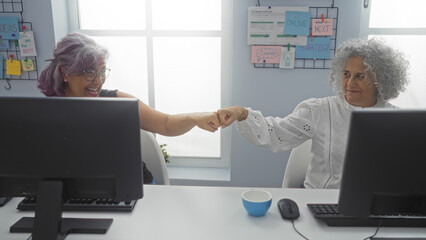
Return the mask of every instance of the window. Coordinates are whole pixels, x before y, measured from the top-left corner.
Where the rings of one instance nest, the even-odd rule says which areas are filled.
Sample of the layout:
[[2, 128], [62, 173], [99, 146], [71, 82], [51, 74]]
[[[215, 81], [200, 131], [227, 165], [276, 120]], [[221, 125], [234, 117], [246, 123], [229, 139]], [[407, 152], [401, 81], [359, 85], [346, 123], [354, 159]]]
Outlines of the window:
[[390, 102], [402, 108], [422, 108], [426, 107], [426, 96], [423, 92], [426, 87], [426, 82], [424, 78], [426, 74], [426, 69], [422, 61], [423, 54], [426, 53], [426, 48], [424, 44], [426, 40], [426, 23], [423, 19], [422, 15], [426, 7], [426, 1], [422, 0], [407, 0], [403, 1], [393, 0], [370, 0], [370, 6], [363, 9], [361, 19], [365, 20], [361, 24], [361, 36], [370, 38], [375, 37], [383, 39], [391, 46], [405, 53], [410, 63], [410, 82], [405, 92], [401, 93], [399, 97]]
[[[104, 89], [116, 89], [134, 95], [153, 108], [169, 114], [196, 112], [215, 111], [223, 106], [229, 106], [230, 68], [231, 11], [232, 1], [224, 0], [185, 0], [181, 1], [169, 0], [73, 0], [68, 2], [71, 31], [77, 31], [91, 36], [99, 43], [107, 47], [110, 53], [108, 67], [112, 69], [110, 76], [104, 85]], [[195, 127], [189, 132], [181, 136], [173, 137], [156, 136], [159, 144], [166, 144], [172, 165], [189, 166], [228, 167], [229, 163], [230, 129], [220, 130], [213, 134]]]

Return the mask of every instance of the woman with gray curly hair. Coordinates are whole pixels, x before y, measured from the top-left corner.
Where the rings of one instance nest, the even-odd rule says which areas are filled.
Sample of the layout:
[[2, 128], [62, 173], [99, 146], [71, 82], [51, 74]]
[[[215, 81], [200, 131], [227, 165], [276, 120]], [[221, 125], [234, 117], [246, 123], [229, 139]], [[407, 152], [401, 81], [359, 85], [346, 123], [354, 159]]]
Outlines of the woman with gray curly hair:
[[331, 78], [330, 83], [338, 95], [322, 98], [312, 98], [304, 101], [297, 105], [293, 113], [284, 118], [274, 117], [264, 117], [261, 112], [239, 106], [232, 107], [218, 110], [218, 114], [222, 127], [226, 127], [236, 120], [238, 133], [252, 143], [259, 146], [265, 146], [274, 152], [289, 150], [312, 138], [311, 159], [303, 186], [309, 188], [340, 188], [343, 161], [346, 148], [347, 134], [351, 110], [366, 108], [396, 108], [387, 101], [396, 97], [404, 90], [407, 83], [407, 71], [408, 63], [401, 54], [377, 40], [350, 39], [346, 41], [339, 47], [332, 61], [331, 68]]

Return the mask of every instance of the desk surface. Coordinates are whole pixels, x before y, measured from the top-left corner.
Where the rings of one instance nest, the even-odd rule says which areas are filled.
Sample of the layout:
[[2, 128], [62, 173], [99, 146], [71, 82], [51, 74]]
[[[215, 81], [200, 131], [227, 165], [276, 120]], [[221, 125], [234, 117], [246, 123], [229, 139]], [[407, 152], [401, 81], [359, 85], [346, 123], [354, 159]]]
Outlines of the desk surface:
[[[273, 196], [272, 206], [264, 217], [252, 217], [247, 214], [241, 203], [241, 193], [250, 188], [216, 187], [162, 186], [155, 186], [144, 185], [144, 198], [139, 200], [132, 213], [99, 213], [65, 212], [62, 217], [109, 218], [115, 219], [106, 235], [90, 234], [71, 234], [65, 239], [70, 240], [109, 240], [123, 239], [127, 240], [138, 239], [183, 239], [187, 240], [222, 239], [254, 239], [283, 240], [302, 239], [294, 230], [290, 221], [284, 221], [281, 217], [277, 207], [277, 201], [282, 198], [291, 198], [298, 203], [301, 215], [299, 219], [295, 221], [296, 228], [309, 239], [339, 239], [363, 239], [373, 234], [376, 228], [342, 227], [328, 227], [325, 223], [314, 219], [306, 204], [311, 203], [328, 203], [337, 202], [338, 190], [318, 190], [266, 188]], [[20, 199], [15, 197], [4, 207], [0, 208], [0, 239], [23, 240], [28, 238], [30, 234], [14, 233], [9, 233], [9, 227], [23, 216], [33, 216], [34, 212], [18, 212], [16, 207]], [[377, 237], [426, 237], [426, 227], [424, 228], [380, 228]]]

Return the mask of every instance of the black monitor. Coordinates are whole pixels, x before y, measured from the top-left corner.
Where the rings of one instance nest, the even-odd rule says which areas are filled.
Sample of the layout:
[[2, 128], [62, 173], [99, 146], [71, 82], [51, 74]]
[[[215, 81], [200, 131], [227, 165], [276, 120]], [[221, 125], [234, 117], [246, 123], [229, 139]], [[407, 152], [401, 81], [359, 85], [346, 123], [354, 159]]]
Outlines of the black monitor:
[[[61, 218], [61, 209], [62, 199], [76, 198], [80, 199], [97, 198], [113, 199], [119, 201], [129, 201], [139, 199], [143, 197], [139, 110], [137, 99], [110, 98], [75, 98], [45, 97], [39, 98], [17, 97], [0, 97], [0, 197], [37, 197], [35, 218], [22, 218], [15, 227], [15, 231], [33, 231], [33, 239], [63, 239], [68, 232], [96, 232], [99, 227], [107, 230], [113, 219], [69, 219]], [[73, 226], [74, 222], [81, 227]]]
[[426, 110], [397, 110], [362, 110], [352, 112], [350, 123], [348, 139], [340, 192], [338, 206], [342, 214], [359, 218], [367, 218], [375, 216], [388, 216], [403, 219], [422, 215], [426, 216]]

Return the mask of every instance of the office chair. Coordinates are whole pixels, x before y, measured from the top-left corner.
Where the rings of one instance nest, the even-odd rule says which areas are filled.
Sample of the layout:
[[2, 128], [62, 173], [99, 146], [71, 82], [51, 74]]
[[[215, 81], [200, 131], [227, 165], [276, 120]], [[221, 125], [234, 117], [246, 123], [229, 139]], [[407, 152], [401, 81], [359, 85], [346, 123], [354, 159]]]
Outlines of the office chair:
[[149, 169], [153, 176], [156, 184], [165, 185], [170, 185], [170, 183], [166, 165], [164, 157], [161, 149], [156, 139], [152, 133], [141, 130], [141, 141], [142, 159], [146, 164], [148, 169]]
[[306, 175], [307, 169], [312, 157], [310, 152], [312, 143], [311, 138], [297, 147], [293, 148], [288, 160], [285, 171], [282, 186], [282, 188], [300, 188], [304, 181]]

